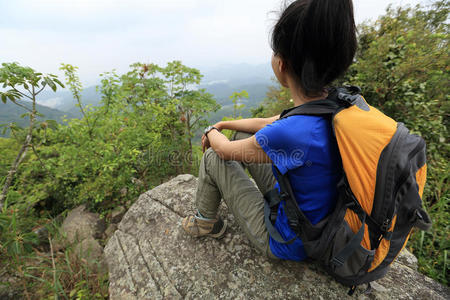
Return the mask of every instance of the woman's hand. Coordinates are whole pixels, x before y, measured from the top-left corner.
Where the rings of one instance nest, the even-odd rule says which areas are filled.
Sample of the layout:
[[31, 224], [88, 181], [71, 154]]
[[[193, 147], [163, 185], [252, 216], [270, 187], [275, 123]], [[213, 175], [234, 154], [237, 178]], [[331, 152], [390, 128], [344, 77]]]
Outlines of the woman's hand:
[[211, 147], [210, 143], [206, 135], [203, 134], [202, 137], [202, 142], [201, 140], [202, 145], [202, 149], [203, 153], [209, 148]]
[[220, 131], [223, 131], [221, 130], [225, 128], [223, 128], [223, 123], [224, 122], [220, 121], [218, 122], [212, 126], [216, 128]]

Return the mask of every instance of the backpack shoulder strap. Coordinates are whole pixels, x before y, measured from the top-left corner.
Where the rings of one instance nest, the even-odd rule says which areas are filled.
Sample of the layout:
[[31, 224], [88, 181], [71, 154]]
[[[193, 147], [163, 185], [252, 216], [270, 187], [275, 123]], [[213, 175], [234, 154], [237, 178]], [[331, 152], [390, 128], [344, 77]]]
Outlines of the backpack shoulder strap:
[[350, 86], [345, 87], [333, 88], [329, 90], [329, 96], [325, 99], [317, 100], [306, 103], [302, 105], [291, 108], [282, 112], [280, 119], [288, 117], [294, 115], [307, 115], [324, 116], [328, 115], [332, 116], [341, 110], [357, 103], [360, 97], [360, 94], [354, 94], [361, 91], [358, 87]]
[[309, 102], [299, 106], [294, 107], [290, 109], [286, 110], [280, 115], [280, 119], [288, 117], [294, 115], [314, 115], [318, 116], [327, 115], [333, 115], [341, 106], [336, 102], [329, 99], [318, 100]]

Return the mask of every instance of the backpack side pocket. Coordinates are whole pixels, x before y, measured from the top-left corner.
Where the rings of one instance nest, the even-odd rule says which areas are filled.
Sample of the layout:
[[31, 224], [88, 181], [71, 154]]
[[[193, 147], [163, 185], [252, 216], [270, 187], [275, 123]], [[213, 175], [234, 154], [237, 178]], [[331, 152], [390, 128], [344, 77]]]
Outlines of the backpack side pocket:
[[353, 233], [348, 223], [344, 220], [341, 226], [336, 233], [333, 245], [330, 249], [328, 259], [329, 262], [328, 267], [330, 271], [340, 277], [352, 277], [365, 274], [372, 262], [374, 258], [375, 251], [366, 249], [359, 244], [348, 257], [345, 261], [337, 264], [332, 261], [351, 241], [357, 234]]

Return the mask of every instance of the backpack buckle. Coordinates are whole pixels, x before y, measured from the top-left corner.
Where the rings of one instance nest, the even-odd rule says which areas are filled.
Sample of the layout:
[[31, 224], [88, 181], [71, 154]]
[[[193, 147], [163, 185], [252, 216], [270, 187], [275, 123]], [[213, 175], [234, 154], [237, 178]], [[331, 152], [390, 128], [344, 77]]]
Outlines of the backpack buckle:
[[352, 94], [361, 94], [362, 92], [361, 88], [359, 86], [349, 85], [344, 85], [343, 87]]
[[272, 209], [271, 208], [269, 219], [270, 217], [270, 221], [274, 224], [277, 218], [278, 214], [278, 210]]
[[349, 201], [344, 205], [348, 208], [354, 210], [354, 208], [358, 207], [357, 206], [357, 205], [354, 200], [353, 198], [352, 201]]
[[356, 86], [347, 85], [342, 88], [338, 88], [337, 98], [342, 102], [348, 107], [353, 105], [356, 103], [360, 96], [361, 92], [361, 88], [357, 86]]
[[341, 92], [338, 95], [338, 99], [345, 103], [347, 105], [345, 106], [350, 106], [354, 105], [359, 98], [359, 95], [352, 95]]
[[290, 228], [294, 230], [294, 232], [298, 232], [300, 227], [299, 224], [298, 220], [294, 219], [290, 220], [289, 219], [288, 217], [288, 223], [290, 227]]
[[386, 218], [380, 228], [383, 234], [383, 235], [388, 232], [388, 231], [390, 227], [391, 221], [388, 217], [387, 220]]
[[332, 258], [331, 263], [334, 264], [332, 265], [336, 267], [340, 267], [345, 263], [337, 258], [338, 257], [333, 257], [333, 260]]
[[280, 194], [280, 199], [286, 201], [286, 200], [289, 196], [286, 192], [282, 191]]

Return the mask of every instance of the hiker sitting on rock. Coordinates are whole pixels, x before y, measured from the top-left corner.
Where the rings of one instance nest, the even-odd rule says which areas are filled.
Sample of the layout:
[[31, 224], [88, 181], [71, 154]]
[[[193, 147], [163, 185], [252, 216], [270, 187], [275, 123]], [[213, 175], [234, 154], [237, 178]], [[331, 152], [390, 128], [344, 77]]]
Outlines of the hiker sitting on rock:
[[[271, 163], [275, 166], [281, 174], [288, 174], [298, 206], [312, 223], [316, 224], [333, 210], [337, 196], [337, 183], [342, 175], [342, 167], [336, 142], [329, 119], [318, 116], [295, 115], [278, 121], [279, 116], [220, 122], [206, 129], [202, 139], [204, 153], [199, 170], [199, 179], [196, 197], [197, 213], [182, 220], [184, 231], [194, 236], [222, 237], [228, 224], [216, 215], [222, 197], [238, 223], [254, 246], [269, 257], [301, 261], [306, 258], [302, 242], [289, 227], [283, 201], [276, 213], [275, 228], [284, 241], [294, 240], [288, 244], [278, 243], [269, 233], [265, 224], [264, 207], [264, 195], [278, 185]], [[274, 27], [272, 35], [272, 67], [276, 77], [282, 85], [290, 90], [295, 106], [327, 97], [329, 84], [345, 72], [352, 62], [357, 46], [352, 0], [298, 0], [289, 5], [284, 11]], [[221, 132], [222, 129], [236, 130], [236, 134], [230, 142]], [[248, 169], [257, 186], [248, 177], [244, 169]]]

